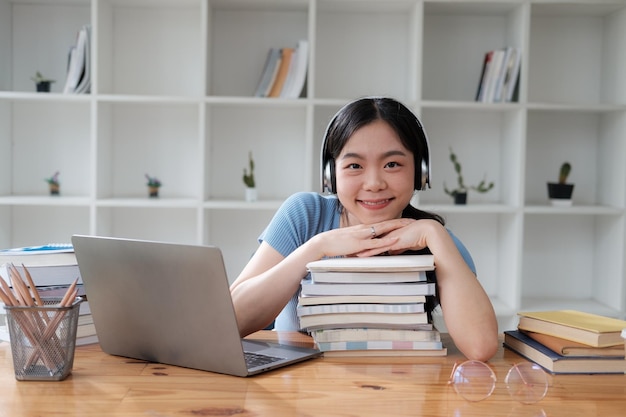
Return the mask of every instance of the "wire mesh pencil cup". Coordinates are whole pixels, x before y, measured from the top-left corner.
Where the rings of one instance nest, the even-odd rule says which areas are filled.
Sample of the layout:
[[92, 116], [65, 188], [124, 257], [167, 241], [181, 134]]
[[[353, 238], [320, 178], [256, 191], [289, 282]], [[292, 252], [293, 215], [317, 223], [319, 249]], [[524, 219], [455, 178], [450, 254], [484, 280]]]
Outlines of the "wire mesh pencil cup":
[[73, 364], [80, 304], [84, 299], [78, 296], [70, 306], [64, 307], [60, 306], [61, 299], [43, 299], [43, 306], [5, 306], [16, 380], [44, 380], [57, 381], [65, 379], [71, 372]]

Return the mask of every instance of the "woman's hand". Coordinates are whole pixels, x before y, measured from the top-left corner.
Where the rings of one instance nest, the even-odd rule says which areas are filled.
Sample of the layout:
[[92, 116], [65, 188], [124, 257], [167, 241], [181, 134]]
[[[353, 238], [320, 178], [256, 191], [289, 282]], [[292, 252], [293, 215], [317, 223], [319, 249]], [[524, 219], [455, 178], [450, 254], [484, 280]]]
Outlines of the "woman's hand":
[[[374, 240], [394, 239], [394, 243], [388, 246], [386, 250], [390, 255], [397, 255], [409, 250], [421, 250], [428, 246], [428, 237], [434, 233], [447, 232], [444, 227], [438, 221], [427, 219], [417, 220], [407, 218], [395, 219], [367, 226], [375, 228], [377, 236]], [[386, 251], [384, 250], [378, 252], [378, 247], [359, 252], [356, 256], [372, 256]]]
[[[340, 228], [321, 233], [313, 237], [310, 242], [314, 245], [319, 248], [320, 259], [324, 257], [349, 256], [357, 256], [364, 257], [371, 256], [390, 251], [391, 248], [399, 248], [407, 243], [399, 244], [402, 239], [403, 233], [400, 231], [415, 221], [411, 219], [394, 219], [369, 225], [364, 224]], [[403, 239], [408, 242], [410, 239]]]

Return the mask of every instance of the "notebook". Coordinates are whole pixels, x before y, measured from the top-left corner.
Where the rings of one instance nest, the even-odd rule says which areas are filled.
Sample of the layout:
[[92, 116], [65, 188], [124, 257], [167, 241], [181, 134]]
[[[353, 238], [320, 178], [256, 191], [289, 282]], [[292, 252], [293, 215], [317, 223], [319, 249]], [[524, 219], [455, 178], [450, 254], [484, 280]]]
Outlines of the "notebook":
[[[102, 351], [109, 354], [237, 376], [249, 376], [321, 355], [320, 350], [282, 344], [240, 339], [221, 250], [215, 247], [94, 236], [74, 235], [72, 241]], [[258, 359], [259, 363], [248, 366], [246, 357]]]

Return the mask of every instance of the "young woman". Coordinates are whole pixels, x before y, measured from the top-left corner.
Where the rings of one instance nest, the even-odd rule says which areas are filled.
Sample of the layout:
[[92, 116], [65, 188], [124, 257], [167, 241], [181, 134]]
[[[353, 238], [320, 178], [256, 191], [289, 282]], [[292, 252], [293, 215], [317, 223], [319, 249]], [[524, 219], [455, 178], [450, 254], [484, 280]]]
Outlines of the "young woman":
[[242, 337], [263, 328], [276, 319], [275, 325], [278, 330], [299, 330], [296, 309], [301, 280], [307, 276], [306, 263], [326, 257], [375, 255], [431, 252], [435, 259], [438, 300], [447, 329], [460, 351], [469, 359], [487, 360], [494, 355], [498, 347], [497, 324], [491, 303], [475, 275], [474, 265], [466, 248], [444, 225], [441, 217], [417, 209], [409, 204], [413, 194], [428, 184], [428, 142], [419, 120], [410, 110], [396, 100], [382, 97], [361, 98], [344, 106], [332, 119], [327, 129], [322, 151], [324, 182], [331, 194], [297, 193], [286, 200], [259, 239], [260, 247], [230, 288]]

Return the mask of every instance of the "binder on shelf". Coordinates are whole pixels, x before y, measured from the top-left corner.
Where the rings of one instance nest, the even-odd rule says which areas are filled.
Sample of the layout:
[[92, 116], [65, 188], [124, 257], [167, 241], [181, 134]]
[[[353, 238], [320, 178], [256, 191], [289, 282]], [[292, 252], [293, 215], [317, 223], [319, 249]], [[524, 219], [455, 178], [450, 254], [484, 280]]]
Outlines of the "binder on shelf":
[[66, 94], [82, 94], [90, 92], [91, 82], [91, 29], [90, 25], [84, 25], [78, 32], [76, 45], [71, 48], [69, 53], [67, 75], [65, 85], [63, 91]]

